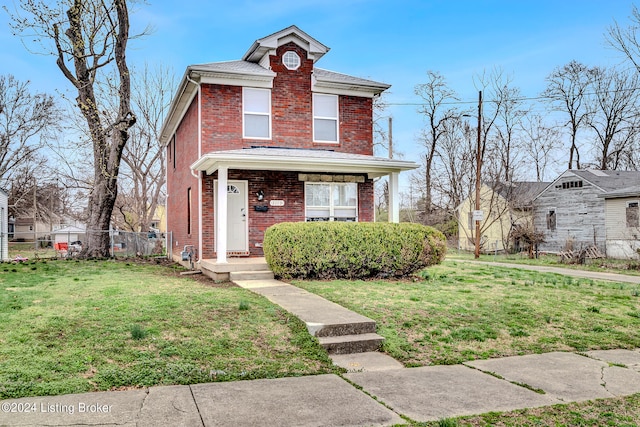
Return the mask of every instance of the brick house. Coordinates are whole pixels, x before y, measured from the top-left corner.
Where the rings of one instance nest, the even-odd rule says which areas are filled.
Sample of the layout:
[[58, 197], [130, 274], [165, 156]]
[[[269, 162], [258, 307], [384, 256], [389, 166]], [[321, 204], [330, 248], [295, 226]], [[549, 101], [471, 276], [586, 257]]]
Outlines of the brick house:
[[173, 234], [172, 255], [178, 261], [185, 247], [193, 248], [196, 259], [225, 264], [230, 256], [262, 256], [262, 242], [266, 228], [276, 223], [288, 221], [374, 221], [374, 179], [389, 175], [391, 194], [390, 221], [398, 221], [398, 176], [401, 171], [415, 169], [416, 163], [373, 156], [373, 100], [390, 85], [316, 68], [315, 63], [330, 49], [293, 25], [254, 42], [241, 60], [188, 66], [162, 128], [161, 139], [166, 148], [167, 206], [167, 230]]

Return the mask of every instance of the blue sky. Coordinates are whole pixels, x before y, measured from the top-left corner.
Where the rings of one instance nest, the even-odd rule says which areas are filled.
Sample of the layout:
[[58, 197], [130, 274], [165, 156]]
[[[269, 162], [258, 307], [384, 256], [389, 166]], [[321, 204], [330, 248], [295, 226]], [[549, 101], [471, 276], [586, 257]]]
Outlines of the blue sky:
[[[463, 100], [473, 102], [478, 99], [473, 77], [500, 66], [526, 96], [534, 97], [544, 89], [546, 76], [555, 68], [575, 59], [590, 65], [613, 65], [622, 62], [621, 55], [605, 44], [604, 33], [615, 20], [626, 26], [633, 3], [625, 0], [541, 0], [534, 1], [504, 0], [393, 0], [329, 0], [317, 1], [295, 0], [266, 0], [202, 1], [148, 0], [147, 4], [132, 5], [134, 30], [150, 25], [153, 33], [130, 43], [129, 61], [134, 64], [161, 62], [173, 68], [179, 78], [187, 65], [192, 64], [239, 59], [255, 40], [293, 24], [332, 49], [317, 63], [319, 67], [392, 84], [387, 101], [398, 104], [419, 102], [413, 91], [415, 85], [423, 82], [427, 70], [439, 71]], [[31, 80], [33, 90], [64, 91], [71, 88], [57, 68], [53, 57], [31, 54], [25, 48], [22, 40], [11, 35], [7, 15], [3, 10], [0, 17], [0, 74], [12, 74], [22, 80]], [[416, 139], [423, 123], [414, 106], [398, 105], [387, 110], [394, 118], [394, 140], [407, 159], [416, 160], [419, 150]], [[14, 0], [2, 0], [10, 9]]]

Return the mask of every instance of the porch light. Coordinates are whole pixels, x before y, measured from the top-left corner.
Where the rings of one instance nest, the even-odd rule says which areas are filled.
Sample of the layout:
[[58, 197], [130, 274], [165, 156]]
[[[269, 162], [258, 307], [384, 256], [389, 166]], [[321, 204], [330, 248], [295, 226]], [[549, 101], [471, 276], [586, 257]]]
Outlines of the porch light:
[[263, 190], [259, 190], [256, 194], [257, 198], [258, 201], [262, 201], [264, 198], [264, 192]]

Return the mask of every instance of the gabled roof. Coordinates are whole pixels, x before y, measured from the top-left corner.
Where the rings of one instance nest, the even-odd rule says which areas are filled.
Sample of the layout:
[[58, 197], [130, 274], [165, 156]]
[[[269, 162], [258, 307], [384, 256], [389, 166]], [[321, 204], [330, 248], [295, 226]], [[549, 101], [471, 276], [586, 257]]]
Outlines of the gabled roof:
[[[255, 41], [241, 60], [197, 64], [188, 66], [171, 103], [160, 133], [160, 142], [164, 145], [168, 144], [170, 139], [195, 96], [200, 84], [220, 84], [251, 87], [272, 88], [276, 73], [269, 69], [269, 55], [274, 53], [278, 46], [291, 42], [298, 44], [308, 52], [308, 57], [316, 62], [330, 49], [307, 34], [294, 25]], [[368, 97], [374, 97], [390, 87], [386, 84], [313, 67], [312, 89], [326, 93]]]
[[640, 184], [620, 189], [607, 192], [598, 196], [606, 199], [615, 198], [638, 197], [640, 197]]
[[236, 60], [234, 61], [229, 61], [209, 63], [192, 65], [187, 68], [189, 70], [198, 72], [202, 74], [211, 73], [229, 73], [249, 76], [251, 75], [272, 78], [276, 75], [276, 73], [256, 63], [240, 60]]
[[532, 206], [533, 202], [537, 195], [545, 189], [549, 184], [549, 182], [528, 182], [516, 182], [500, 183], [495, 186], [495, 190], [503, 197], [510, 202], [516, 207], [528, 207]]
[[541, 192], [536, 197], [543, 193], [548, 189], [554, 187], [557, 182], [564, 178], [571, 177], [575, 177], [586, 181], [592, 185], [602, 193], [606, 193], [610, 191], [615, 191], [638, 185], [640, 185], [640, 171], [623, 171], [601, 170], [588, 169], [582, 170], [569, 169], [561, 174]]
[[635, 185], [640, 185], [640, 172], [636, 171], [625, 171], [597, 170], [589, 169], [587, 170], [570, 170], [573, 174], [587, 181], [605, 191], [617, 190], [623, 188]]
[[331, 49], [321, 43], [294, 25], [291, 26], [260, 39], [256, 40], [242, 58], [246, 61], [258, 63], [267, 55], [274, 53], [277, 48], [282, 45], [292, 41], [304, 48], [308, 53], [308, 57], [315, 62]]
[[376, 95], [391, 87], [391, 85], [366, 79], [356, 77], [320, 68], [314, 68], [313, 75], [313, 88], [331, 91], [332, 88], [343, 92], [346, 88], [354, 91], [366, 91]]

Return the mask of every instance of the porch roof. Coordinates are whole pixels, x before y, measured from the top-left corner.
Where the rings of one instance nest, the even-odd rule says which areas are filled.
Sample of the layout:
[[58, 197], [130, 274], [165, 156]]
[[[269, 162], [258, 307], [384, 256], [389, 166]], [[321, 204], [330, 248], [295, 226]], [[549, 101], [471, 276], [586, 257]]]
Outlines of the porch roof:
[[366, 155], [343, 153], [328, 150], [273, 148], [267, 148], [259, 147], [206, 153], [191, 166], [191, 170], [203, 171], [210, 175], [221, 167], [232, 169], [309, 172], [332, 173], [367, 174], [369, 179], [418, 168], [418, 164], [412, 161], [398, 160]]

